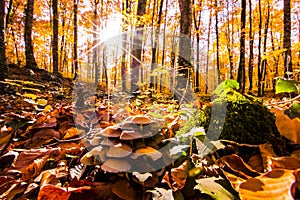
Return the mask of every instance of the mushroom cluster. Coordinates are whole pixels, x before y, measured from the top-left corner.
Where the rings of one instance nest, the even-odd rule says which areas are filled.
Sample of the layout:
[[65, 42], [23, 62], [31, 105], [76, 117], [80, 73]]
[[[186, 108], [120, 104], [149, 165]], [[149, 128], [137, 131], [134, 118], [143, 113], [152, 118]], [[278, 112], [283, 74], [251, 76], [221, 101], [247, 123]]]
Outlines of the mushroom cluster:
[[160, 163], [164, 162], [163, 154], [160, 150], [162, 142], [165, 138], [161, 131], [161, 130], [166, 121], [160, 119], [156, 119], [146, 115], [137, 115], [129, 117], [119, 124], [107, 127], [96, 133], [86, 148], [90, 151], [81, 158], [81, 163], [88, 165], [101, 165], [101, 169], [107, 172], [114, 173], [134, 171], [143, 172], [157, 170], [156, 166], [161, 165]]

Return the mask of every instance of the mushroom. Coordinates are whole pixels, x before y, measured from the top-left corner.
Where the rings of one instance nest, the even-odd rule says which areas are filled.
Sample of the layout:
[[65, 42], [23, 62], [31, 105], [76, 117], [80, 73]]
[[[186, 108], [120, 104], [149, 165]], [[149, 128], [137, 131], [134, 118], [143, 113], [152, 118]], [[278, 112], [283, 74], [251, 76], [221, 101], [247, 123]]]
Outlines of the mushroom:
[[152, 120], [148, 117], [144, 115], [137, 115], [133, 117], [131, 121], [135, 123], [135, 124], [142, 125], [146, 125], [150, 124]]
[[159, 151], [149, 146], [144, 146], [146, 147], [142, 147], [137, 149], [132, 153], [131, 157], [132, 159], [136, 159], [142, 156], [148, 156], [154, 161], [155, 161], [161, 158], [162, 157], [162, 153]]
[[108, 157], [121, 158], [126, 157], [132, 153], [132, 148], [128, 145], [122, 143], [118, 143], [118, 144], [111, 146], [110, 147], [107, 152], [106, 155]]
[[136, 131], [140, 130], [140, 126], [136, 124], [131, 121], [125, 121], [119, 124], [119, 128], [123, 130], [138, 130]]
[[98, 135], [108, 137], [120, 137], [121, 133], [121, 130], [116, 126], [110, 126], [104, 129], [100, 132], [97, 134], [95, 135]]
[[130, 162], [129, 164], [128, 161], [124, 160], [116, 159], [109, 159], [105, 161], [105, 162], [101, 167], [102, 170], [106, 172], [114, 173], [125, 172], [130, 170], [131, 168]]
[[123, 130], [120, 136], [121, 141], [122, 140], [132, 140], [140, 138], [143, 138], [143, 134], [141, 132], [132, 130]]
[[100, 158], [104, 156], [106, 152], [106, 150], [101, 146], [100, 146], [93, 148], [90, 152], [86, 153], [81, 159], [81, 163], [85, 164], [86, 165], [94, 165], [101, 164], [100, 162]]

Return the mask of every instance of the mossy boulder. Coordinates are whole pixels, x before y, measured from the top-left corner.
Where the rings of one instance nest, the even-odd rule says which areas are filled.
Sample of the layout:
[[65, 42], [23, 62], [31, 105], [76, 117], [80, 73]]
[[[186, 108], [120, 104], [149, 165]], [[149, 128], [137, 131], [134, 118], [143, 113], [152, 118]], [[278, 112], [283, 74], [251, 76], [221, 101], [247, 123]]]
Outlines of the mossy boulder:
[[202, 110], [197, 111], [193, 117], [190, 117], [185, 125], [179, 132], [180, 133], [188, 132], [192, 127], [204, 127], [208, 138], [212, 140], [223, 139], [235, 141], [241, 143], [258, 144], [267, 142], [272, 134], [278, 136], [280, 135], [275, 124], [275, 117], [273, 113], [257, 99], [253, 97], [243, 95], [233, 90], [225, 90], [222, 94], [213, 101], [210, 106], [207, 106]]

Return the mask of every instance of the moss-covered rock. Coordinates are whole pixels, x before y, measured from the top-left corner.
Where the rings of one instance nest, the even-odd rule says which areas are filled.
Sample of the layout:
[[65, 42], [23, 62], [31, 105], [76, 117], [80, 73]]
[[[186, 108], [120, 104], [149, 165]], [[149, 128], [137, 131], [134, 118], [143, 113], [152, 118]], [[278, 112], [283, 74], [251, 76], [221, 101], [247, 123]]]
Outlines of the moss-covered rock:
[[267, 142], [270, 134], [279, 135], [278, 131], [275, 124], [275, 117], [273, 113], [258, 100], [254, 98], [250, 98], [232, 90], [227, 90], [213, 101], [211, 105], [206, 107], [202, 110], [197, 111], [195, 115], [188, 120], [186, 124], [179, 132], [180, 133], [188, 132], [191, 128], [196, 127], [203, 126], [207, 133], [207, 137], [212, 140], [221, 139], [225, 139], [235, 141], [241, 143], [258, 144]]

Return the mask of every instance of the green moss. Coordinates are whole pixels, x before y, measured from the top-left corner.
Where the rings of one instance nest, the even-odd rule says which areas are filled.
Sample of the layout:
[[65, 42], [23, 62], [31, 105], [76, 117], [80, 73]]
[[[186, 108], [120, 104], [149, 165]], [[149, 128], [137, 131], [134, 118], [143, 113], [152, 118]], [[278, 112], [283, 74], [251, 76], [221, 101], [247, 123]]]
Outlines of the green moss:
[[[273, 113], [258, 100], [254, 98], [247, 97], [235, 91], [229, 90], [223, 93], [212, 102], [212, 106], [208, 106], [202, 110], [198, 111], [194, 116], [189, 119], [183, 128], [179, 130], [179, 134], [181, 133], [188, 132], [191, 128], [203, 126], [207, 133], [207, 138], [214, 140], [219, 139], [217, 138], [235, 141], [241, 143], [258, 144], [267, 142], [270, 134], [279, 135], [278, 131], [275, 124], [275, 117]], [[226, 112], [224, 111], [226, 106]]]

